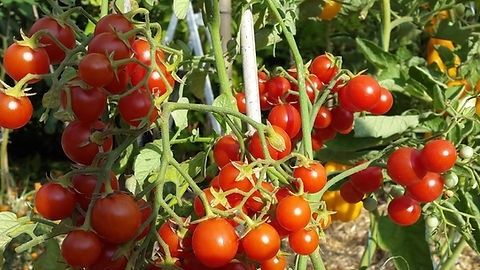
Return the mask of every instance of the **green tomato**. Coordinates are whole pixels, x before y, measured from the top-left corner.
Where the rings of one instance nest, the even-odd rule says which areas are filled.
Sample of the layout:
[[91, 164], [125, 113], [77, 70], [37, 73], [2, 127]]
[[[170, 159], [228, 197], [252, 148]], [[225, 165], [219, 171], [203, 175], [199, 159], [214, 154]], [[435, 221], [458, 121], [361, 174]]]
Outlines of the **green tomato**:
[[429, 216], [426, 220], [426, 223], [429, 228], [434, 229], [438, 227], [439, 223], [439, 221], [437, 217], [433, 216]]
[[445, 186], [450, 189], [455, 187], [458, 184], [459, 180], [458, 176], [455, 173], [451, 172], [445, 175], [444, 176]]
[[363, 200], [363, 206], [366, 210], [371, 212], [377, 209], [378, 205], [378, 203], [376, 199], [372, 197], [369, 197]]
[[460, 149], [459, 156], [463, 159], [470, 159], [472, 158], [474, 154], [474, 150], [473, 148], [469, 146], [463, 145]]

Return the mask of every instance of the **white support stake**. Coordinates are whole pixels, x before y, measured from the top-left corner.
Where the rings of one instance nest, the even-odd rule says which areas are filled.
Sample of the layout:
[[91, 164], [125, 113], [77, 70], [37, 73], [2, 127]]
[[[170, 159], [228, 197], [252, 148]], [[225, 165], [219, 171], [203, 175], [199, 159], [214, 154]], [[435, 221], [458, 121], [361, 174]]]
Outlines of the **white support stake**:
[[[252, 119], [258, 122], [261, 122], [261, 114], [258, 87], [258, 80], [256, 56], [255, 39], [253, 23], [253, 16], [250, 9], [246, 9], [242, 16], [240, 29], [241, 41], [241, 48], [243, 63], [243, 74], [245, 91], [247, 115]], [[250, 131], [255, 129], [251, 126], [249, 126]]]

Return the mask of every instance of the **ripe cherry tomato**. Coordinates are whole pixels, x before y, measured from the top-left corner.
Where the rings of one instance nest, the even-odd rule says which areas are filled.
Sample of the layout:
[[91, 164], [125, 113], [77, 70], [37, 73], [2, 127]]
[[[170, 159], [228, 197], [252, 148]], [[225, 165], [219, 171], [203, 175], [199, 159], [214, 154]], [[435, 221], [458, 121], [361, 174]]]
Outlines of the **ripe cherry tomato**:
[[216, 219], [211, 219], [200, 222], [196, 228], [193, 235], [192, 244], [193, 250], [195, 255], [201, 263], [209, 267], [220, 267], [229, 263], [236, 255], [238, 248], [238, 237], [235, 230], [229, 222], [222, 218], [214, 218]]
[[63, 241], [61, 247], [61, 252], [63, 257], [68, 264], [73, 267], [85, 268], [90, 266], [96, 262], [101, 255], [102, 251], [102, 243], [96, 234], [92, 232], [88, 231], [79, 230], [75, 230], [68, 233], [66, 237]]
[[[142, 226], [145, 222], [147, 222], [151, 215], [153, 211], [151, 204], [147, 202], [143, 199], [139, 199], [141, 200], [137, 200], [137, 205], [141, 213], [142, 219], [141, 218], [141, 222]], [[136, 240], [140, 240], [144, 238], [149, 232], [151, 227], [151, 225], [148, 225], [141, 233], [139, 236], [137, 236]]]
[[245, 93], [240, 92], [236, 94], [235, 97], [237, 105], [237, 107], [240, 113], [246, 114], [246, 100]]
[[331, 125], [326, 128], [320, 129], [315, 129], [312, 135], [312, 137], [314, 137], [323, 142], [325, 142], [331, 140], [335, 137], [337, 133], [335, 129]]
[[81, 122], [77, 120], [70, 123], [63, 132], [61, 144], [66, 156], [73, 161], [82, 165], [91, 165], [96, 155], [100, 152], [107, 152], [111, 150], [113, 142], [111, 136], [106, 137], [102, 142], [95, 142], [91, 141], [92, 134], [97, 131], [102, 132], [105, 128], [105, 123], [98, 121], [90, 123]]
[[[30, 47], [21, 45], [17, 43], [13, 43], [8, 47], [4, 53], [3, 58], [3, 67], [5, 71], [10, 77], [16, 81], [19, 81], [29, 73], [37, 75], [41, 75], [49, 73], [49, 69], [50, 61], [47, 53], [44, 48], [30, 48]], [[31, 84], [39, 81], [39, 79], [33, 79], [27, 82]]]
[[282, 240], [284, 238], [287, 237], [290, 233], [291, 232], [287, 230], [282, 226], [280, 225], [275, 217], [271, 217], [271, 218], [268, 223], [269, 224], [273, 227], [274, 227], [277, 232]]
[[173, 228], [174, 224], [169, 221], [167, 221], [161, 225], [158, 231], [158, 233], [163, 241], [168, 245], [169, 250], [172, 257], [179, 257], [181, 253], [181, 248], [180, 244], [181, 240], [180, 238]]
[[352, 127], [354, 122], [354, 118], [353, 114], [349, 111], [346, 110], [341, 107], [336, 107], [331, 110], [332, 119], [331, 123], [331, 127], [340, 133], [345, 133], [343, 132], [349, 133]]
[[444, 184], [444, 179], [440, 175], [436, 173], [428, 172], [422, 179], [422, 180], [418, 182], [407, 187], [408, 195], [414, 199], [419, 202], [431, 202], [435, 200], [442, 195]]
[[[62, 27], [55, 18], [48, 16], [39, 19], [33, 24], [29, 31], [28, 36], [30, 37], [37, 32], [42, 31], [46, 31], [56, 38], [57, 40], [67, 48], [72, 49], [75, 45], [75, 35], [71, 27], [65, 24]], [[44, 49], [45, 49], [48, 55], [51, 64], [57, 64], [61, 62], [65, 57], [65, 52], [51, 39], [49, 35], [41, 35], [39, 42], [43, 45], [45, 45]]]
[[407, 226], [412, 225], [417, 222], [420, 217], [421, 213], [421, 208], [418, 202], [408, 196], [403, 196], [392, 199], [388, 206], [388, 214], [391, 220], [397, 224], [403, 226]]
[[374, 192], [379, 189], [383, 182], [383, 176], [381, 167], [372, 166], [354, 174], [350, 177], [350, 181], [355, 189], [363, 193], [370, 193]]
[[334, 1], [335, 0], [325, 0], [325, 3], [322, 9], [322, 11], [320, 15], [319, 14], [320, 19], [327, 21], [329, 21], [336, 17], [336, 16], [341, 9], [342, 5], [342, 3]]
[[127, 73], [126, 68], [119, 68], [116, 75], [110, 83], [104, 86], [105, 90], [106, 90], [112, 94], [119, 94], [123, 93], [126, 89], [129, 81], [129, 78]]
[[267, 81], [265, 87], [267, 100], [272, 104], [278, 104], [281, 98], [286, 94], [287, 94], [288, 90], [292, 88], [289, 82], [286, 78], [278, 76], [274, 77], [273, 77]]
[[422, 165], [420, 151], [416, 150], [416, 149], [404, 147], [396, 150], [391, 154], [387, 161], [387, 174], [391, 177], [393, 181], [401, 185], [407, 186], [415, 183], [420, 181], [426, 174], [426, 168]]
[[457, 156], [456, 148], [451, 142], [447, 140], [434, 140], [427, 142], [425, 146], [421, 152], [421, 159], [425, 168], [429, 171], [438, 173], [442, 173], [447, 171], [452, 168], [455, 164]]
[[75, 194], [70, 188], [66, 188], [61, 185], [57, 183], [50, 182], [42, 186], [37, 192], [35, 198], [35, 206], [39, 214], [43, 217], [50, 220], [59, 220], [64, 219], [71, 216], [75, 207], [76, 200], [75, 199]]
[[267, 98], [266, 93], [263, 93], [259, 95], [260, 101], [260, 106], [262, 111], [267, 111], [271, 109], [272, 107], [272, 106], [269, 102]]
[[[76, 198], [82, 209], [87, 210], [92, 198], [94, 194], [95, 187], [98, 180], [98, 176], [94, 175], [79, 174], [72, 177], [72, 181], [74, 190], [76, 194]], [[111, 186], [113, 190], [119, 190], [119, 183], [117, 177], [111, 171], [110, 176], [110, 180]], [[102, 184], [100, 192], [105, 192], [105, 184]]]
[[[148, 77], [144, 86], [153, 94], [156, 96], [161, 96], [166, 93], [168, 89], [163, 77], [164, 76], [169, 86], [173, 87], [175, 82], [173, 76], [168, 72], [163, 64], [157, 64], [158, 70], [153, 70]], [[130, 74], [131, 81], [132, 85], [136, 86], [141, 83], [147, 75], [147, 71], [143, 66], [137, 65]]]
[[261, 262], [261, 270], [285, 270], [287, 266], [287, 263], [285, 257], [282, 255], [278, 255], [274, 257], [265, 261]]
[[269, 78], [267, 74], [266, 73], [262, 71], [258, 71], [258, 82], [259, 92], [260, 94], [264, 94], [266, 89], [265, 90], [265, 85]]
[[103, 247], [100, 257], [90, 268], [87, 269], [92, 270], [118, 270], [123, 269], [126, 267], [127, 263], [128, 262], [126, 257], [125, 256], [121, 256], [117, 258], [116, 257], [119, 247], [115, 245], [107, 244]]
[[277, 126], [283, 129], [287, 133], [290, 138], [294, 138], [299, 132], [301, 128], [301, 119], [300, 114], [295, 107], [289, 104], [281, 104], [273, 107], [268, 116], [268, 120], [272, 125]]
[[0, 92], [0, 126], [4, 128], [13, 129], [17, 129], [22, 127], [26, 125], [30, 120], [32, 116], [33, 112], [33, 108], [32, 104], [30, 100], [27, 96], [18, 97], [18, 98], [11, 96], [1, 91]]
[[290, 231], [296, 231], [302, 229], [309, 223], [311, 215], [311, 210], [309, 205], [307, 201], [301, 197], [292, 195], [284, 198], [278, 203], [276, 211], [276, 218], [279, 224], [286, 229]]
[[381, 87], [380, 90], [381, 88], [380, 98], [378, 102], [373, 108], [369, 110], [372, 114], [379, 115], [385, 114], [386, 113], [390, 110], [393, 105], [393, 97], [390, 91], [385, 88]]
[[[325, 186], [327, 179], [326, 175], [325, 170], [321, 163], [317, 162], [313, 162], [306, 166], [302, 166], [296, 167], [293, 171], [293, 177], [299, 179], [303, 184], [304, 191], [310, 193], [315, 193], [321, 190]], [[300, 185], [296, 182], [297, 187]]]
[[265, 222], [257, 227], [248, 232], [245, 236], [241, 241], [244, 251], [247, 257], [258, 262], [261, 262], [272, 258], [276, 255], [280, 248], [280, 237], [275, 228]]
[[343, 184], [342, 185], [340, 189], [340, 194], [343, 199], [344, 200], [349, 203], [353, 204], [359, 202], [363, 199], [364, 195], [365, 194], [361, 192], [357, 190], [356, 190], [351, 181], [348, 181]]
[[314, 126], [316, 129], [320, 129], [327, 128], [330, 124], [332, 120], [332, 116], [330, 110], [326, 107], [322, 106], [319, 111], [315, 119]]
[[354, 106], [350, 98], [347, 94], [348, 89], [345, 87], [343, 87], [338, 90], [338, 96], [339, 106], [344, 109], [350, 112], [357, 112], [362, 111], [355, 106]]
[[310, 67], [310, 72], [316, 75], [320, 81], [324, 83], [324, 84], [328, 84], [331, 81], [338, 71], [338, 68], [327, 55], [320, 55], [315, 58], [312, 62], [312, 63]]
[[[105, 110], [107, 102], [107, 98], [105, 94], [102, 90], [98, 88], [94, 88], [84, 89], [78, 86], [71, 86], [70, 89], [70, 94], [71, 108], [77, 119], [81, 121], [90, 123], [98, 120]], [[61, 91], [61, 103], [63, 108], [67, 108], [67, 96], [66, 91]]]
[[78, 74], [79, 78], [91, 86], [96, 87], [102, 87], [110, 83], [114, 80], [115, 75], [110, 62], [105, 54], [97, 53], [91, 53], [84, 56], [80, 62], [78, 67], [79, 69]]
[[119, 101], [118, 106], [120, 115], [125, 122], [134, 127], [138, 127], [142, 122], [142, 120], [148, 116], [149, 124], [154, 122], [158, 116], [158, 110], [154, 106], [152, 99], [149, 92], [144, 89], [139, 89], [134, 91], [128, 95], [123, 97]]
[[105, 54], [107, 56], [113, 55], [113, 60], [118, 60], [128, 58], [130, 57], [132, 52], [129, 48], [115, 33], [109, 32], [104, 32], [94, 36], [90, 41], [88, 47], [88, 54], [95, 53]]
[[[149, 65], [151, 64], [150, 45], [145, 39], [136, 39], [132, 44], [131, 48], [134, 54], [134, 57], [142, 63]], [[164, 52], [161, 50], [157, 49], [155, 54], [156, 54], [155, 62], [160, 65], [165, 58]], [[138, 64], [133, 62], [128, 64], [127, 65], [127, 70], [128, 74], [131, 74], [134, 69], [138, 66]]]
[[100, 19], [97, 23], [96, 28], [95, 26], [94, 36], [96, 36], [102, 33], [106, 32], [117, 33], [115, 32], [124, 33], [131, 31], [134, 27], [133, 25], [124, 15], [120, 14], [108, 14]]
[[[251, 211], [251, 212], [256, 213], [262, 210], [265, 205], [264, 200], [265, 202], [265, 199], [261, 192], [257, 190], [249, 197], [246, 203], [247, 208]], [[274, 187], [271, 183], [267, 182], [262, 182], [261, 184], [263, 191], [272, 194], [275, 188]]]
[[231, 135], [226, 135], [220, 138], [215, 144], [213, 148], [213, 153], [214, 159], [219, 168], [221, 168], [232, 161], [240, 161], [241, 158], [240, 145], [235, 136], [230, 134]]
[[[251, 182], [256, 180], [255, 176], [252, 170], [251, 174], [244, 172], [245, 168], [244, 164], [241, 162], [230, 162], [221, 169], [218, 176], [219, 178], [219, 183], [222, 190], [225, 191], [237, 188], [241, 191], [247, 192], [251, 190], [253, 186]], [[238, 198], [241, 199], [242, 195], [238, 194], [232, 194], [228, 197], [234, 199]]]
[[[314, 103], [316, 93], [320, 91], [324, 85], [317, 76], [313, 74], [309, 74], [306, 80], [306, 87], [307, 95], [310, 101]], [[291, 94], [287, 96], [286, 100], [291, 103], [294, 102], [298, 102], [299, 100], [299, 95], [295, 95]], [[291, 90], [299, 92], [299, 88], [297, 84], [292, 84], [291, 86]]]
[[[290, 154], [291, 150], [291, 142], [290, 138], [286, 132], [281, 128], [276, 126], [272, 126], [275, 133], [272, 137], [269, 138], [268, 134], [266, 134], [267, 148], [271, 158], [275, 160], [278, 160]], [[259, 159], [265, 159], [261, 142], [260, 137], [257, 130], [252, 136], [248, 144], [248, 150], [254, 158]], [[272, 145], [272, 140], [279, 140], [283, 139], [284, 144], [285, 148], [283, 150], [274, 148]]]
[[[216, 208], [220, 210], [226, 210], [225, 206], [227, 202], [223, 202], [214, 197], [210, 188], [205, 188], [203, 191], [207, 199], [207, 200], [211, 206]], [[202, 202], [198, 196], [196, 197], [195, 197], [193, 205], [194, 211], [197, 216], [197, 217], [201, 217], [205, 216], [205, 209]]]
[[377, 81], [372, 77], [368, 75], [360, 75], [353, 78], [349, 81], [345, 87], [347, 96], [350, 100], [353, 105], [360, 110], [368, 110], [373, 108], [379, 101], [381, 92], [380, 87]]
[[293, 232], [289, 235], [289, 244], [293, 251], [298, 254], [303, 255], [309, 255], [315, 251], [319, 244], [319, 240], [318, 233], [313, 229], [300, 229], [300, 230]]
[[93, 207], [91, 223], [93, 228], [99, 235], [110, 243], [121, 244], [131, 240], [136, 235], [141, 224], [142, 216], [138, 206], [132, 196], [122, 193], [114, 193], [102, 198], [98, 199]]

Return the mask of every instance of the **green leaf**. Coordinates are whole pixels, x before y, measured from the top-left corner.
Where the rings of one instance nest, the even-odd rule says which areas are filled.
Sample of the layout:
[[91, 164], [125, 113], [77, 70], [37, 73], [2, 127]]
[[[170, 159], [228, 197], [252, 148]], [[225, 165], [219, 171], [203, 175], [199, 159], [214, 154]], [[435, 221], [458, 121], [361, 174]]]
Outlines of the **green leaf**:
[[33, 264], [33, 269], [38, 270], [62, 270], [67, 268], [67, 265], [63, 262], [63, 258], [61, 255], [59, 244], [56, 239], [49, 239], [45, 244], [45, 250]]
[[136, 158], [134, 164], [134, 175], [136, 180], [142, 185], [146, 178], [160, 166], [161, 152], [161, 140], [156, 140], [153, 142], [148, 144], [142, 149], [141, 149], [139, 154]]
[[[215, 99], [212, 104], [212, 106], [226, 108], [233, 110], [238, 110], [236, 103], [236, 101], [234, 97], [224, 93], [215, 98]], [[224, 118], [217, 114], [214, 114], [214, 116], [220, 124], [222, 126], [222, 130], [223, 130], [227, 133], [228, 133], [232, 130], [229, 128], [227, 128], [226, 122]], [[232, 117], [229, 117], [232, 121], [236, 120]]]
[[393, 262], [398, 270], [408, 270], [417, 269], [426, 270], [433, 269], [429, 246], [425, 238], [425, 226], [423, 219], [411, 226], [403, 227], [395, 224], [386, 216], [378, 218], [378, 243], [380, 248], [391, 253]]
[[257, 50], [277, 43], [281, 41], [282, 39], [278, 34], [273, 27], [267, 26], [265, 27], [260, 29], [255, 32], [255, 43]]
[[205, 170], [205, 166], [207, 162], [206, 158], [208, 158], [205, 152], [200, 152], [194, 157], [188, 161], [188, 174], [193, 178], [194, 178], [200, 173]]
[[358, 38], [356, 38], [357, 47], [360, 51], [370, 63], [374, 65], [379, 71], [379, 76], [385, 78], [394, 78], [399, 77], [400, 73], [400, 67], [398, 62], [395, 56], [385, 51], [372, 41]]
[[5, 248], [12, 239], [24, 233], [28, 233], [29, 235], [33, 235], [33, 232], [37, 225], [31, 223], [28, 217], [17, 218], [16, 214], [11, 212], [0, 212], [0, 254], [3, 254]]
[[357, 138], [351, 133], [347, 135], [337, 135], [334, 140], [331, 140], [326, 143], [327, 148], [333, 150], [333, 151], [352, 152], [383, 146], [388, 144], [393, 138], [387, 138], [385, 139], [368, 137], [366, 138]]
[[430, 97], [434, 96], [433, 92], [433, 88], [436, 86], [441, 86], [442, 88], [446, 88], [446, 86], [443, 82], [438, 80], [434, 78], [426, 68], [416, 66], [412, 66], [409, 70], [409, 74], [411, 78], [420, 84], [424, 87], [423, 89], [427, 92]]
[[[459, 199], [455, 205], [459, 211], [469, 214], [476, 217], [480, 217], [480, 199], [478, 195], [472, 195], [471, 193], [463, 191], [458, 191]], [[461, 232], [464, 236], [471, 247], [478, 252], [480, 252], [480, 221], [477, 219], [470, 219], [469, 223], [472, 227], [471, 229], [463, 227], [458, 227], [457, 230]]]
[[[188, 116], [188, 110], [176, 110], [171, 113], [171, 115], [173, 119], [175, 124], [179, 130], [181, 130], [185, 129], [188, 125], [188, 119], [187, 114]], [[182, 97], [178, 99], [177, 103], [183, 103], [188, 104], [189, 102], [188, 98], [184, 97]]]
[[134, 146], [135, 145], [131, 144], [122, 152], [119, 158], [114, 164], [112, 168], [112, 169], [116, 174], [120, 174], [124, 172], [130, 162], [134, 148]]
[[182, 19], [184, 19], [185, 18], [189, 7], [190, 1], [188, 0], [174, 0], [173, 5], [174, 14], [175, 14], [177, 18]]
[[413, 115], [411, 116], [368, 116], [357, 118], [355, 120], [355, 127], [354, 129], [356, 138], [363, 138], [367, 137], [378, 138], [387, 138], [393, 135], [402, 133], [408, 130], [408, 129], [416, 127], [419, 123], [419, 115]]

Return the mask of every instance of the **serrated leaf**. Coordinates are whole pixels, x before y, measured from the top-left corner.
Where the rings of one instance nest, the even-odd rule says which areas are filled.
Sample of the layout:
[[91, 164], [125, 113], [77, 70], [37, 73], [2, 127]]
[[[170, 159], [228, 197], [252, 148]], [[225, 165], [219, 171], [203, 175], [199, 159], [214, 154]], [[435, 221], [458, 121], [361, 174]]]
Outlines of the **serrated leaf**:
[[[229, 95], [225, 93], [224, 93], [215, 98], [215, 99], [212, 104], [212, 106], [226, 108], [233, 110], [238, 110], [236, 103], [236, 101], [234, 97]], [[227, 133], [228, 133], [232, 130], [226, 125], [226, 122], [224, 118], [217, 114], [214, 114], [214, 116], [220, 124], [222, 126], [222, 130], [223, 130]], [[236, 120], [231, 117], [232, 121]]]
[[173, 8], [175, 16], [180, 19], [184, 19], [186, 16], [190, 4], [190, 0], [174, 0], [173, 4]]
[[142, 188], [139, 186], [139, 182], [137, 181], [135, 176], [131, 176], [125, 180], [125, 188], [133, 194], [136, 195], [139, 191]]
[[5, 248], [12, 239], [24, 233], [28, 233], [29, 235], [33, 235], [33, 232], [36, 226], [36, 224], [29, 223], [29, 217], [17, 218], [16, 213], [8, 212], [0, 212], [0, 254], [3, 254]]
[[441, 88], [446, 88], [446, 86], [443, 82], [438, 80], [431, 75], [429, 71], [425, 68], [416, 66], [412, 66], [409, 70], [409, 74], [412, 79], [424, 86], [424, 89], [429, 96], [433, 98], [433, 91], [432, 89], [437, 85], [443, 87]]
[[45, 250], [33, 264], [33, 269], [38, 270], [61, 270], [66, 269], [67, 265], [63, 262], [63, 258], [61, 255], [59, 244], [56, 239], [49, 239], [45, 244]]
[[139, 155], [135, 158], [134, 167], [134, 175], [137, 181], [142, 185], [146, 178], [160, 166], [161, 152], [161, 140], [156, 140], [153, 142], [148, 144], [142, 149], [140, 151]]
[[[188, 110], [176, 110], [171, 113], [171, 115], [172, 117], [176, 126], [179, 130], [182, 130], [188, 127]], [[189, 102], [188, 98], [184, 97], [182, 97], [178, 99], [177, 103], [183, 103], [188, 104]]]
[[406, 131], [411, 128], [418, 126], [419, 122], [419, 115], [413, 115], [411, 116], [367, 116], [355, 119], [354, 132], [355, 130], [354, 137], [361, 138], [371, 137], [374, 138], [387, 138], [393, 135], [402, 133]]
[[413, 225], [404, 227], [394, 224], [387, 216], [383, 216], [378, 219], [378, 234], [377, 236], [379, 247], [391, 253], [393, 262], [398, 270], [408, 270], [417, 269], [428, 270], [433, 269], [429, 246], [425, 238], [425, 225], [422, 219]]
[[379, 71], [379, 76], [386, 78], [394, 78], [399, 77], [400, 73], [399, 63], [393, 54], [386, 52], [376, 44], [374, 42], [364, 39], [356, 38], [357, 47], [362, 53], [368, 61], [374, 65]]

